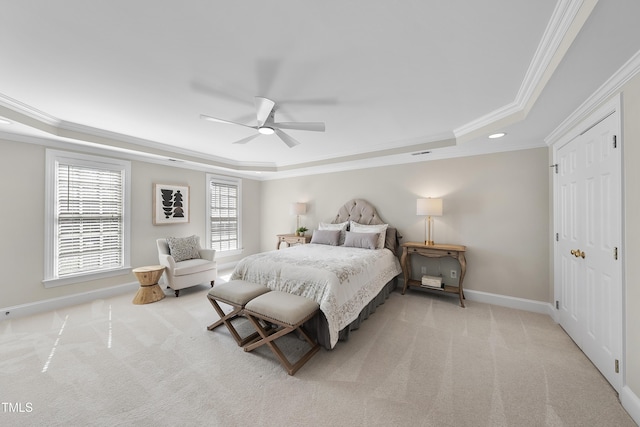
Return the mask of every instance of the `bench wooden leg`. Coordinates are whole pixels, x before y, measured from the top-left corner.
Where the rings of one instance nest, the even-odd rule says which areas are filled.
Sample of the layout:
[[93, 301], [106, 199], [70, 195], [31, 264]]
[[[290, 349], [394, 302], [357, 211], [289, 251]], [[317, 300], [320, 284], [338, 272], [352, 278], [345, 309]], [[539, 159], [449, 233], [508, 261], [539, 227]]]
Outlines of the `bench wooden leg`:
[[210, 302], [220, 317], [220, 319], [207, 327], [208, 330], [211, 331], [223, 324], [225, 325], [239, 346], [243, 346], [259, 337], [259, 333], [255, 332], [244, 338], [241, 337], [231, 322], [233, 320], [241, 316], [243, 308], [232, 305], [233, 309], [230, 313], [226, 314], [224, 312], [215, 299], [208, 298]]
[[[289, 375], [294, 375], [313, 355], [319, 351], [319, 345], [311, 339], [302, 326], [302, 323], [293, 326], [281, 325], [277, 328], [272, 330], [266, 330], [260, 323], [260, 319], [248, 313], [245, 313], [246, 316], [256, 329], [261, 338], [254, 342], [247, 344], [244, 348], [245, 352], [249, 352], [261, 346], [266, 344], [277, 357]], [[296, 362], [292, 364], [277, 345], [274, 340], [297, 330], [299, 330], [311, 348]]]

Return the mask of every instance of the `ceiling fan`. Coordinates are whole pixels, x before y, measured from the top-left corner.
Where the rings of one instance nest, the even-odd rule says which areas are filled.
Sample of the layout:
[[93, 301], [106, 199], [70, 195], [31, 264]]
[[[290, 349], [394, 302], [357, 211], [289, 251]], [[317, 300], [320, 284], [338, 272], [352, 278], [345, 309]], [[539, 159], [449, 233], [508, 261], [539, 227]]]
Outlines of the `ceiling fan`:
[[325, 132], [325, 124], [321, 122], [275, 122], [274, 119], [276, 108], [275, 102], [267, 98], [257, 96], [255, 99], [257, 122], [257, 126], [251, 126], [227, 120], [212, 117], [205, 115], [200, 115], [201, 119], [221, 123], [237, 125], [257, 130], [256, 134], [234, 142], [234, 144], [244, 144], [261, 135], [270, 135], [275, 133], [285, 144], [292, 148], [300, 143], [281, 129], [301, 130], [321, 132]]

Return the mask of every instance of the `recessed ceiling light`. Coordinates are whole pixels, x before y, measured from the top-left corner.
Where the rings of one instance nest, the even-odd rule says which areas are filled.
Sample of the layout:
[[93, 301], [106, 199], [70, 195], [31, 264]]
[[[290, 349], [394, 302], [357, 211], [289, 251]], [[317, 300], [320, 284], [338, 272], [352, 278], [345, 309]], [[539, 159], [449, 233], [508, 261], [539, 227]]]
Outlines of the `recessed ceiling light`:
[[12, 123], [12, 122], [7, 119], [0, 117], [0, 124], [4, 125], [8, 125]]
[[495, 139], [504, 137], [507, 134], [503, 132], [499, 132], [501, 133], [497, 133], [490, 135], [489, 136], [490, 139]]

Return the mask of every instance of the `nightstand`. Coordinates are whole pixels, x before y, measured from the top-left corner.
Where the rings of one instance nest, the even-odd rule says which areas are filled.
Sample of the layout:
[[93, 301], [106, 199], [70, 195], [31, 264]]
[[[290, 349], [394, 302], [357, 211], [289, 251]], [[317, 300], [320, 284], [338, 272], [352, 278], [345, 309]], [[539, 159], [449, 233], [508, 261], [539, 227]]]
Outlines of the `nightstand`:
[[431, 258], [450, 257], [458, 260], [461, 269], [459, 279], [458, 286], [444, 286], [441, 290], [435, 289], [438, 291], [458, 294], [461, 307], [465, 308], [464, 301], [463, 281], [466, 271], [465, 246], [441, 244], [427, 245], [423, 243], [411, 242], [402, 243], [403, 250], [401, 258], [401, 266], [403, 271], [404, 281], [404, 285], [402, 293], [404, 295], [408, 287], [413, 287], [427, 289], [432, 288], [425, 288], [419, 280], [415, 280], [410, 277], [411, 271], [410, 259], [412, 255], [416, 255]]
[[277, 249], [281, 249], [280, 248], [281, 243], [286, 243], [290, 246], [305, 244], [309, 243], [311, 240], [311, 236], [298, 236], [294, 234], [278, 234], [277, 236], [278, 240], [277, 245]]

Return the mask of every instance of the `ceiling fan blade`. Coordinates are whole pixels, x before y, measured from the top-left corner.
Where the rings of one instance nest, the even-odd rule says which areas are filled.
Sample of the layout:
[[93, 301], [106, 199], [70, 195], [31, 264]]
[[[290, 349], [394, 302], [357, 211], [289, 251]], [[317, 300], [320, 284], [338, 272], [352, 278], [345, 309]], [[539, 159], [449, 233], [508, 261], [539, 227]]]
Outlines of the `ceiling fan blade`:
[[299, 142], [282, 131], [276, 128], [274, 128], [274, 130], [278, 137], [286, 144], [291, 148], [292, 148], [300, 144], [300, 142]]
[[302, 130], [310, 131], [325, 132], [325, 124], [322, 122], [281, 122], [279, 123], [274, 123], [274, 127], [275, 126], [281, 129]]
[[256, 138], [261, 135], [258, 133], [255, 134], [250, 136], [239, 140], [232, 143], [235, 144], [245, 144]]
[[275, 102], [267, 98], [255, 96], [255, 103], [257, 115], [258, 127], [263, 126], [269, 117], [275, 105]]
[[246, 127], [253, 129], [257, 129], [256, 127], [243, 124], [226, 120], [220, 119], [205, 115], [201, 114], [200, 117], [201, 119], [214, 122], [236, 125]]

